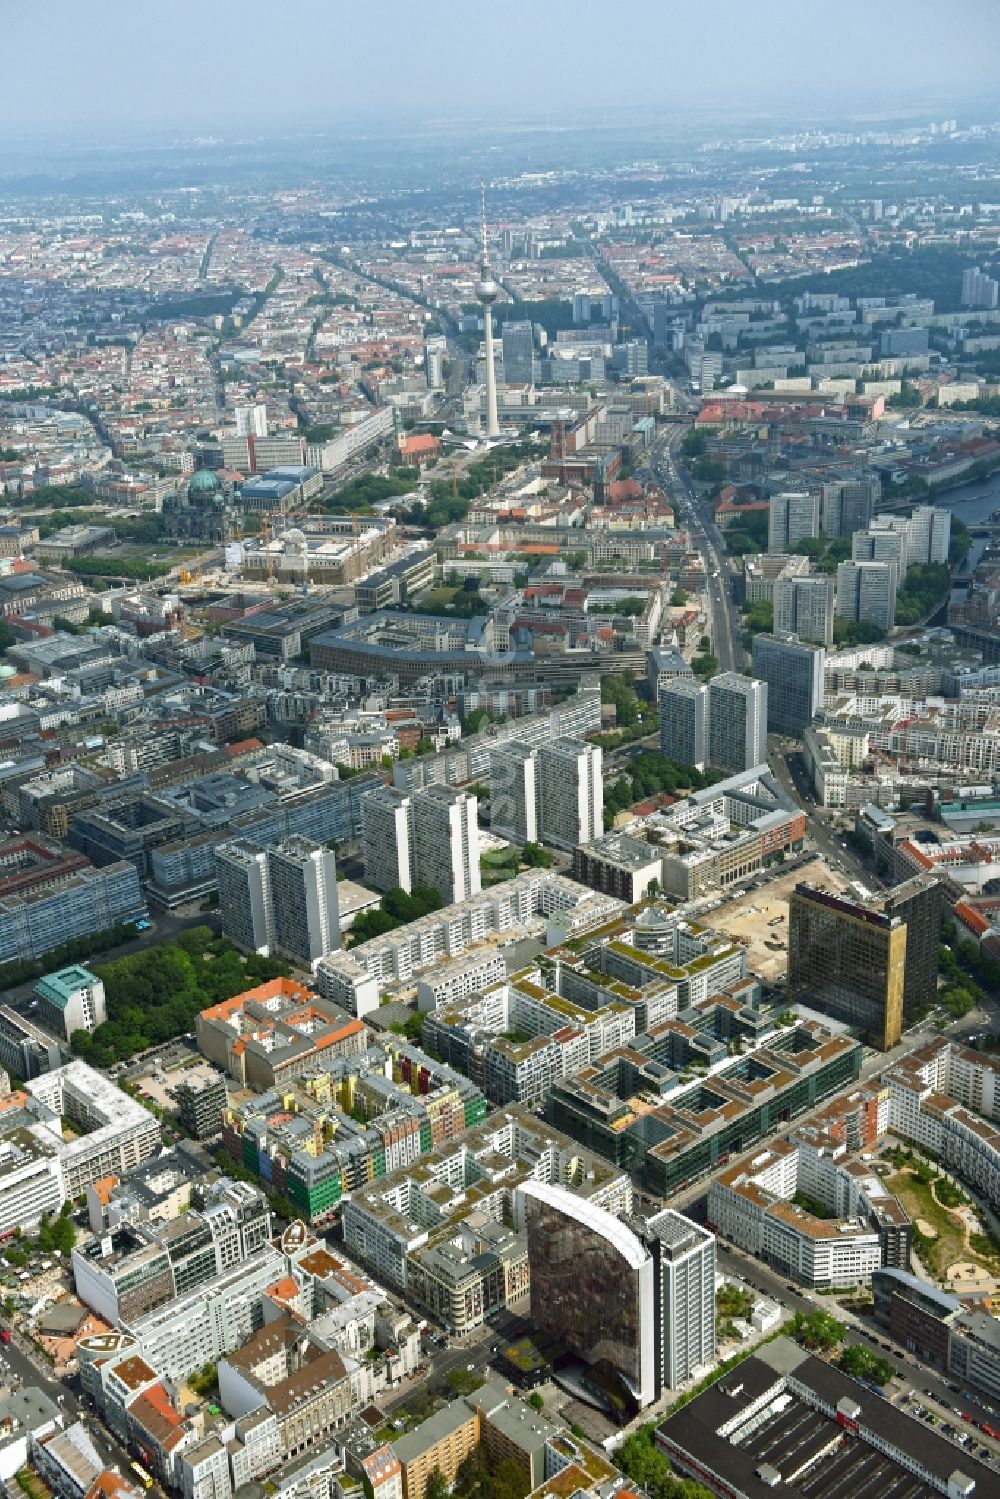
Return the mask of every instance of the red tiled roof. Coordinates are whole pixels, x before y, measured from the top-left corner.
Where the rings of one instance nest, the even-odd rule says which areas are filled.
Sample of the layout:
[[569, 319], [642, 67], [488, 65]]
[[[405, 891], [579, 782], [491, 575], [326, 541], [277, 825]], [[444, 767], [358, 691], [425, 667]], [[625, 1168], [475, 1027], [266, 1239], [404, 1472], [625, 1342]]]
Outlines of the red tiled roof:
[[225, 753], [232, 758], [245, 754], [265, 749], [264, 743], [255, 737], [228, 744], [225, 748]]
[[442, 447], [438, 438], [430, 434], [417, 434], [412, 436], [402, 438], [398, 445], [401, 455], [406, 456], [436, 452]]
[[275, 998], [284, 998], [294, 1001], [302, 1002], [310, 999], [310, 991], [296, 981], [288, 978], [276, 978], [241, 993], [206, 1009], [201, 1013], [205, 1019], [225, 1021], [241, 1011], [252, 1001], [265, 1001]]

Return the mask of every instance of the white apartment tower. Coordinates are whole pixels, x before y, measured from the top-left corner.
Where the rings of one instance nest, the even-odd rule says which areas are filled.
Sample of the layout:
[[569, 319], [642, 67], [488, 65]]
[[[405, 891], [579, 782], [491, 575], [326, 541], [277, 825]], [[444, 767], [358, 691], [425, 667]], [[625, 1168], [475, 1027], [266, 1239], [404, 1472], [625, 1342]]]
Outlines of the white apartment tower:
[[646, 1219], [638, 1234], [654, 1260], [654, 1327], [656, 1352], [657, 1396], [664, 1388], [677, 1389], [697, 1371], [712, 1363], [715, 1357], [715, 1282], [716, 1242], [713, 1234], [672, 1209], [666, 1209]]
[[769, 503], [769, 524], [768, 553], [783, 553], [787, 546], [801, 540], [818, 537], [820, 526], [820, 497], [818, 493], [800, 492], [788, 492], [772, 496]]
[[252, 436], [256, 438], [266, 438], [268, 434], [266, 405], [262, 403], [235, 406], [236, 435], [240, 437]]
[[425, 344], [425, 372], [428, 389], [436, 390], [444, 388], [444, 362], [447, 357], [447, 342], [445, 338], [440, 336], [426, 337]]
[[990, 309], [997, 308], [1000, 295], [1000, 283], [982, 272], [977, 265], [966, 269], [962, 274], [961, 301], [963, 306]]
[[907, 556], [910, 564], [946, 564], [949, 559], [951, 532], [951, 513], [947, 508], [931, 506], [917, 506], [907, 520]]
[[708, 763], [717, 769], [740, 772], [766, 763], [767, 705], [767, 683], [742, 676], [739, 672], [727, 672], [714, 677], [709, 684], [709, 740]]
[[514, 740], [500, 745], [490, 753], [491, 830], [519, 844], [538, 841], [538, 749]]
[[410, 796], [390, 786], [384, 786], [366, 795], [362, 802], [362, 842], [366, 884], [375, 890], [386, 891], [396, 888], [411, 892], [414, 882], [413, 834], [413, 810]]
[[414, 884], [436, 889], [446, 904], [453, 904], [480, 893], [481, 888], [477, 798], [469, 793], [445, 786], [431, 786], [412, 797], [414, 854]]
[[832, 645], [834, 614], [834, 584], [831, 576], [808, 576], [776, 578], [773, 588], [773, 629], [776, 634], [795, 634], [801, 640], [827, 646]]
[[539, 835], [542, 842], [556, 848], [570, 850], [603, 835], [603, 793], [602, 750], [590, 743], [561, 737], [549, 744], [540, 746], [538, 752], [538, 781]]
[[275, 942], [270, 892], [270, 878], [266, 850], [244, 840], [222, 845], [216, 855], [220, 913], [223, 934], [243, 951], [267, 955], [272, 951]]
[[869, 529], [853, 533], [852, 542], [852, 561], [891, 562], [897, 567], [897, 578], [904, 578], [908, 564], [908, 537], [905, 525], [882, 524], [883, 517], [875, 517]]
[[335, 857], [332, 851], [301, 837], [291, 837], [267, 849], [275, 943], [278, 951], [307, 967], [314, 967], [323, 955], [340, 947], [339, 912]]
[[709, 692], [707, 686], [690, 678], [679, 677], [662, 685], [658, 696], [661, 752], [673, 761], [703, 769], [707, 759], [708, 749], [708, 708]]
[[305, 966], [313, 966], [324, 954], [340, 947], [339, 920], [335, 858], [332, 852], [303, 838], [292, 837], [265, 850], [244, 840], [225, 845], [216, 853], [222, 932], [243, 950], [264, 955], [280, 952]]
[[853, 622], [868, 622], [887, 632], [893, 627], [898, 576], [897, 565], [890, 561], [862, 561], [840, 562], [837, 571], [836, 598], [836, 615]]

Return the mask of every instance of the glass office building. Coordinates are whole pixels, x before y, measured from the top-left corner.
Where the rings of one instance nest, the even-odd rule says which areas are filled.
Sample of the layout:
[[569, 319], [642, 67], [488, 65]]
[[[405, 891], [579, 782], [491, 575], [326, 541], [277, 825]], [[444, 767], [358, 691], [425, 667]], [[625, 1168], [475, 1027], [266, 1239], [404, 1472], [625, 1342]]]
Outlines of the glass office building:
[[639, 1407], [655, 1399], [654, 1356], [655, 1352], [653, 1263], [650, 1255], [635, 1234], [609, 1212], [556, 1185], [529, 1180], [517, 1190], [524, 1207], [531, 1285], [531, 1319], [537, 1331], [558, 1339], [593, 1370], [604, 1385], [618, 1377]]

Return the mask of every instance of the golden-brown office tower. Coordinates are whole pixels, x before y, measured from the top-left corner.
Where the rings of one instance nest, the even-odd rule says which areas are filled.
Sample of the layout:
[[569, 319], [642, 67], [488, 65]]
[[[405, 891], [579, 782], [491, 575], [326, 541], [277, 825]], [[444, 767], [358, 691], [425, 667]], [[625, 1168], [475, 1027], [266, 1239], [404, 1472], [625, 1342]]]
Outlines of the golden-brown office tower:
[[870, 1043], [886, 1051], [897, 1043], [902, 1033], [907, 943], [907, 921], [878, 908], [877, 904], [850, 900], [801, 883], [790, 896], [788, 995], [863, 1031]]

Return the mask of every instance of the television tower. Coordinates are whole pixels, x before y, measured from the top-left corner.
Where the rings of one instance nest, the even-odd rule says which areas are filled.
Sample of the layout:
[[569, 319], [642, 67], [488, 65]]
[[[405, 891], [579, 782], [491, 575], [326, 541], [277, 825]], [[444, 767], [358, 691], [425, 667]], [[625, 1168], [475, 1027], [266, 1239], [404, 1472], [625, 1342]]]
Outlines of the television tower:
[[487, 238], [485, 184], [481, 179], [481, 249], [480, 278], [476, 290], [476, 296], [484, 311], [486, 378], [486, 439], [497, 439], [501, 436], [498, 419], [493, 345], [492, 307], [499, 295], [499, 288], [493, 277], [489, 261]]

